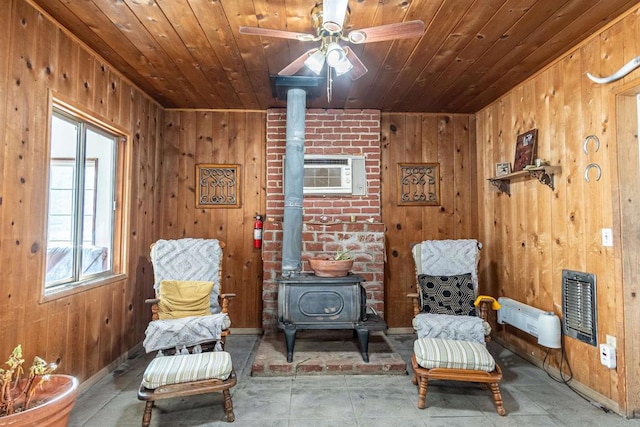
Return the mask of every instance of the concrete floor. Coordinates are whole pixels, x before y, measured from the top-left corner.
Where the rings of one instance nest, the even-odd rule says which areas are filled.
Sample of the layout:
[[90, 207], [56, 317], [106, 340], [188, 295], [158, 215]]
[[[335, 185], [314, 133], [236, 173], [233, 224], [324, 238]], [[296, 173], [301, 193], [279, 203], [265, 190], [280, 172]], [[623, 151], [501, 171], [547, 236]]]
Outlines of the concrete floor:
[[[504, 378], [501, 384], [501, 391], [507, 415], [503, 418], [497, 415], [490, 392], [466, 383], [434, 382], [429, 386], [425, 410], [417, 409], [417, 388], [412, 384], [410, 375], [342, 375], [275, 377], [250, 377], [253, 357], [260, 341], [260, 336], [231, 334], [225, 348], [231, 353], [238, 376], [238, 385], [231, 390], [237, 426], [321, 426], [469, 426], [640, 426], [640, 419], [627, 420], [612, 412], [606, 412], [578, 396], [565, 385], [555, 382], [543, 371], [495, 343], [490, 343], [489, 348], [503, 370]], [[128, 361], [84, 392], [79, 398], [71, 414], [69, 426], [137, 426], [141, 424], [144, 402], [139, 401], [136, 395], [144, 369], [153, 355], [140, 354]], [[156, 402], [151, 421], [152, 426], [219, 426], [229, 425], [225, 420], [221, 392], [207, 395], [173, 399]], [[389, 339], [397, 352], [409, 363], [414, 335], [390, 335]]]

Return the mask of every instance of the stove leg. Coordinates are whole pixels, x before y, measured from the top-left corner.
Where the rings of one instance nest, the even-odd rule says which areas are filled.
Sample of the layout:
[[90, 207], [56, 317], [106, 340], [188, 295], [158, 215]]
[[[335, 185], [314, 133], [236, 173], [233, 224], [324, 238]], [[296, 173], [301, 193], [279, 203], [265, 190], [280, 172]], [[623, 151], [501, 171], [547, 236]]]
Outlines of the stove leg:
[[284, 328], [286, 346], [287, 354], [287, 362], [290, 363], [293, 361], [293, 356], [296, 334], [296, 327], [292, 325], [286, 325]]
[[364, 362], [369, 363], [368, 347], [369, 341], [369, 330], [365, 328], [354, 328], [358, 336], [362, 357]]

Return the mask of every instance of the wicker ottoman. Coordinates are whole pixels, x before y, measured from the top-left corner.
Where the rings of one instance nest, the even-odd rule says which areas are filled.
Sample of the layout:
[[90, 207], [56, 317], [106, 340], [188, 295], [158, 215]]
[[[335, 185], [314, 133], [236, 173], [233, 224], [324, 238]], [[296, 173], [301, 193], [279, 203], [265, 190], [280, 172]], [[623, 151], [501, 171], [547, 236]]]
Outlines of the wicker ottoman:
[[156, 400], [222, 391], [224, 398], [224, 406], [227, 420], [232, 423], [235, 419], [231, 397], [229, 389], [237, 384], [236, 376], [229, 353], [222, 351], [194, 354], [156, 357], [144, 371], [142, 383], [138, 392], [138, 399], [146, 401], [142, 424], [143, 427], [149, 426], [152, 414], [152, 409]]
[[419, 386], [418, 409], [424, 409], [427, 390], [428, 380], [432, 379], [471, 382], [488, 384], [493, 395], [498, 415], [506, 415], [498, 383], [502, 378], [502, 371], [486, 348], [484, 344], [474, 342], [433, 338], [420, 338], [414, 342], [414, 352], [411, 359], [414, 372], [413, 383]]

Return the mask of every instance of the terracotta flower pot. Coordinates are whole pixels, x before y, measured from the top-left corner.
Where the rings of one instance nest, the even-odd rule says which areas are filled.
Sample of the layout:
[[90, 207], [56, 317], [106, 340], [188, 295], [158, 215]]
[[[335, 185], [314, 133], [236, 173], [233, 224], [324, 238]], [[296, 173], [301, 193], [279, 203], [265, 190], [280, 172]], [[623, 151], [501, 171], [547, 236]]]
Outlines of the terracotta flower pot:
[[7, 416], [0, 417], [0, 426], [35, 426], [42, 427], [46, 426], [55, 427], [62, 427], [67, 426], [69, 416], [77, 398], [78, 388], [79, 384], [77, 378], [67, 375], [51, 374], [49, 380], [43, 382], [41, 386], [37, 388], [34, 396], [34, 400], [30, 409]]
[[353, 259], [337, 260], [326, 258], [310, 258], [309, 261], [310, 267], [314, 272], [316, 276], [323, 277], [341, 277], [346, 276], [352, 267], [354, 261]]

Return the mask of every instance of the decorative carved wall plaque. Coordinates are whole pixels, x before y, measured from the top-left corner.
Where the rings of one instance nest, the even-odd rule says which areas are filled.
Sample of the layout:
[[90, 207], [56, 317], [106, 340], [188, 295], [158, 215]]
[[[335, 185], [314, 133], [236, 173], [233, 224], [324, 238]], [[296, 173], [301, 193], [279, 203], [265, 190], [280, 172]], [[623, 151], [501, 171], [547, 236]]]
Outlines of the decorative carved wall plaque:
[[240, 189], [240, 165], [234, 164], [227, 165], [219, 164], [198, 164], [196, 167], [196, 208], [238, 208], [241, 206]]
[[398, 188], [397, 192], [398, 196], [397, 205], [440, 205], [439, 176], [439, 163], [398, 163]]

